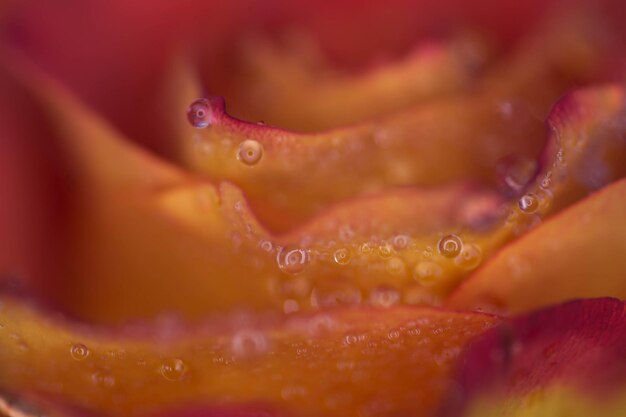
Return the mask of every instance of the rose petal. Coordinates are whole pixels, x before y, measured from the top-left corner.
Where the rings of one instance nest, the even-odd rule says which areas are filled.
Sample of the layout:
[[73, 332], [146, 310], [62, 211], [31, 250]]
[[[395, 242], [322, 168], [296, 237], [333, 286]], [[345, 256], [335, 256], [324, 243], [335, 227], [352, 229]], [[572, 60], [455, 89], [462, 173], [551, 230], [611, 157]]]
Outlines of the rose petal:
[[575, 301], [509, 320], [492, 329], [472, 343], [462, 360], [457, 379], [463, 395], [451, 399], [442, 415], [458, 416], [462, 409], [468, 409], [485, 401], [491, 406], [502, 406], [499, 411], [507, 410], [507, 415], [516, 415], [545, 392], [564, 387], [581, 392], [591, 400], [606, 398], [622, 389], [626, 378], [623, 355], [626, 344], [626, 319], [623, 302], [613, 299], [591, 299]]
[[626, 273], [626, 266], [620, 257], [626, 249], [626, 225], [623, 220], [626, 201], [626, 180], [621, 180], [566, 210], [505, 248], [453, 293], [447, 303], [455, 307], [472, 307], [483, 304], [492, 304], [514, 312], [527, 311], [557, 302], [578, 297], [611, 296], [626, 298], [626, 285], [623, 278]]
[[11, 299], [3, 298], [0, 313], [0, 353], [3, 365], [0, 381], [0, 388], [110, 415], [145, 415], [190, 407], [217, 407], [256, 403], [265, 408], [274, 408], [300, 415], [337, 415], [379, 413], [426, 415], [435, 407], [441, 394], [449, 387], [448, 376], [456, 357], [469, 339], [495, 323], [494, 317], [476, 313], [460, 313], [426, 309], [346, 309], [315, 315], [263, 319], [259, 316], [238, 316], [224, 317], [192, 327], [179, 322], [164, 322], [113, 332], [80, 326], [37, 312]]
[[[549, 29], [544, 35], [531, 39], [503, 64], [487, 76], [476, 92], [447, 100], [440, 100], [381, 119], [323, 133], [299, 134], [236, 120], [224, 112], [223, 102], [217, 99], [210, 100], [211, 126], [202, 130], [190, 126], [182, 110], [198, 96], [200, 90], [189, 69], [173, 77], [173, 84], [178, 96], [171, 101], [170, 114], [177, 115], [176, 128], [182, 140], [179, 144], [182, 162], [186, 167], [215, 179], [232, 181], [243, 189], [262, 222], [272, 231], [283, 232], [291, 229], [328, 205], [344, 198], [374, 192], [395, 185], [437, 185], [448, 181], [471, 178], [494, 184], [496, 180], [494, 168], [499, 160], [512, 154], [531, 159], [539, 152], [545, 126], [533, 113], [542, 115], [570, 83], [569, 77], [581, 80], [591, 75], [589, 64], [598, 61], [597, 46], [593, 38], [578, 30], [582, 26], [578, 19]], [[262, 151], [262, 157], [243, 164], [237, 157], [241, 147], [248, 149], [253, 145]], [[271, 206], [271, 215], [261, 208]]]
[[323, 59], [314, 40], [292, 34], [288, 45], [281, 47], [270, 40], [251, 39], [243, 52], [241, 75], [232, 82], [234, 91], [228, 93], [231, 114], [244, 120], [262, 120], [267, 123], [299, 131], [313, 131], [334, 128], [393, 112], [424, 101], [461, 91], [467, 87], [487, 59], [488, 51], [484, 40], [466, 36], [446, 42], [423, 42], [415, 51], [398, 61], [378, 66], [358, 74], [339, 70]]

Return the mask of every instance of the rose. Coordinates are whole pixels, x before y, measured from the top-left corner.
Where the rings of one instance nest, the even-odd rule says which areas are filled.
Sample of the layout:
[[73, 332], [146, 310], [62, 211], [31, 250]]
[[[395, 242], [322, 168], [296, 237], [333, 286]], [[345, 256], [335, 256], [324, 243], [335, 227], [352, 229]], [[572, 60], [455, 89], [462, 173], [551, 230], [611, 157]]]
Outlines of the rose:
[[[619, 181], [568, 209], [591, 192], [620, 178], [624, 153], [623, 94], [619, 87], [599, 85], [572, 93], [548, 114], [548, 107], [571, 85], [611, 80], [605, 53], [618, 33], [597, 37], [597, 22], [563, 13], [527, 34], [519, 23], [505, 28], [482, 13], [468, 13], [466, 23], [505, 43], [488, 48], [481, 34], [425, 43], [399, 61], [346, 77], [310, 57], [250, 39], [241, 66], [231, 64], [243, 22], [256, 29], [252, 5], [151, 4], [149, 8], [115, 3], [60, 8], [8, 5], [3, 65], [6, 160], [1, 193], [9, 199], [2, 258], [5, 285], [21, 288], [50, 310], [64, 312], [70, 319], [58, 319], [7, 295], [2, 315], [3, 388], [23, 403], [5, 407], [11, 414], [32, 403], [49, 412], [142, 415], [157, 413], [253, 413], [397, 415], [426, 415], [446, 404], [456, 415], [471, 404], [475, 388], [490, 388], [474, 376], [519, 360], [521, 372], [504, 381], [518, 400], [526, 387], [541, 388], [552, 380], [525, 375], [555, 375], [535, 353], [570, 362], [572, 349], [592, 331], [606, 352], [619, 347], [621, 332], [601, 331], [588, 312], [621, 323], [620, 304], [605, 300], [568, 305], [512, 321], [480, 313], [401, 305], [434, 304], [523, 312], [574, 297], [621, 296], [623, 183]], [[362, 62], [380, 33], [372, 28], [364, 51], [339, 32], [350, 18], [331, 24], [343, 9], [317, 5], [303, 25], [338, 63], [354, 66]], [[197, 126], [189, 125], [183, 110], [200, 94], [195, 73], [202, 73], [211, 89], [233, 99], [235, 114], [287, 127], [316, 130], [358, 123], [319, 134], [297, 134], [232, 119], [217, 100], [202, 101], [188, 113]], [[571, 378], [571, 367], [560, 367], [556, 375], [570, 375], [565, 395], [587, 376], [604, 382], [596, 355], [580, 348], [575, 356], [582, 378]], [[208, 60], [209, 71], [195, 71], [185, 50], [174, 59], [162, 43], [189, 46], [188, 34], [203, 34], [199, 56]], [[273, 5], [272, 21], [301, 22], [293, 18], [311, 5]], [[445, 6], [427, 5], [422, 28], [430, 20], [459, 22]], [[502, 321], [468, 352], [454, 384], [452, 370], [469, 340]], [[412, 6], [383, 5], [394, 28]], [[358, 27], [380, 10], [346, 8]], [[128, 24], [121, 42], [110, 29], [108, 17]], [[409, 44], [403, 37], [380, 42], [380, 48], [393, 51]], [[553, 340], [515, 332], [544, 326]], [[539, 22], [512, 10], [508, 22]], [[41, 39], [54, 45], [57, 52], [48, 57]], [[574, 327], [561, 336], [563, 314]], [[193, 23], [195, 15], [219, 18]], [[69, 20], [48, 13], [82, 15]], [[545, 116], [553, 133], [543, 134]], [[533, 156], [543, 148], [536, 171]], [[154, 24], [159, 35], [143, 33]], [[458, 183], [471, 178], [482, 186]], [[210, 124], [199, 130], [198, 118]], [[76, 318], [91, 324], [79, 328]], [[131, 319], [151, 320], [130, 325]], [[296, 52], [309, 44], [298, 42]]]

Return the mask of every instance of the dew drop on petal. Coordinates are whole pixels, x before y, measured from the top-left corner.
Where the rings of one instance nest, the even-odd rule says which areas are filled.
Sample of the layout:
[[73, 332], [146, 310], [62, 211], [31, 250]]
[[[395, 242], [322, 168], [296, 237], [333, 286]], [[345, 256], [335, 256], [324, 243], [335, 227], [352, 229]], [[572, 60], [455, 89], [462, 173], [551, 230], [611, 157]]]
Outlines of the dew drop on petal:
[[70, 351], [72, 358], [78, 361], [81, 361], [85, 359], [89, 356], [90, 352], [89, 348], [83, 344], [75, 344], [71, 346]]
[[397, 304], [400, 299], [400, 295], [399, 291], [394, 288], [386, 286], [382, 286], [374, 289], [370, 294], [370, 301], [371, 305], [378, 307], [387, 308]]
[[205, 128], [210, 125], [212, 118], [211, 109], [210, 104], [208, 100], [204, 98], [200, 98], [191, 103], [187, 111], [187, 117], [192, 126], [199, 128]]
[[364, 243], [359, 247], [359, 251], [364, 255], [368, 255], [372, 253], [373, 252], [373, 248], [371, 243], [365, 242], [367, 243]]
[[169, 381], [180, 381], [187, 372], [187, 366], [184, 361], [178, 358], [169, 358], [165, 359], [161, 365], [160, 371], [162, 376]]
[[338, 285], [337, 287], [327, 288], [322, 287], [322, 286], [314, 288], [311, 293], [310, 300], [311, 306], [315, 308], [327, 308], [345, 305], [357, 305], [361, 303], [362, 299], [361, 290], [348, 284], [345, 285]]
[[534, 213], [539, 207], [539, 201], [536, 195], [532, 193], [528, 193], [521, 197], [518, 202], [518, 206], [521, 211], [528, 214]]
[[242, 142], [239, 146], [237, 153], [237, 159], [246, 165], [250, 166], [255, 165], [260, 161], [262, 157], [264, 152], [263, 147], [260, 143], [255, 140], [249, 139]]
[[478, 245], [474, 244], [465, 244], [460, 253], [455, 259], [455, 264], [464, 269], [469, 270], [474, 269], [481, 263], [482, 259], [482, 251]]
[[536, 161], [519, 155], [510, 155], [500, 159], [497, 163], [496, 170], [501, 188], [509, 195], [513, 195], [521, 191], [529, 182], [536, 171], [537, 167]]
[[301, 273], [305, 270], [310, 261], [310, 255], [308, 250], [304, 249], [296, 249], [282, 248], [277, 254], [277, 263], [280, 269], [287, 274], [294, 275]]
[[381, 258], [386, 259], [390, 258], [393, 254], [394, 250], [391, 244], [390, 244], [386, 242], [381, 244], [378, 248], [378, 254]]
[[457, 235], [451, 234], [442, 237], [438, 243], [438, 250], [440, 254], [446, 257], [451, 258], [455, 257], [461, 252], [463, 244], [461, 239]]
[[396, 249], [400, 250], [405, 249], [409, 246], [410, 242], [410, 237], [406, 235], [396, 235], [393, 239], [393, 245]]
[[386, 270], [390, 273], [394, 275], [400, 275], [404, 274], [406, 270], [406, 266], [404, 261], [400, 258], [398, 257], [394, 257], [389, 259], [386, 263]]
[[115, 386], [116, 382], [115, 378], [113, 376], [97, 372], [91, 375], [91, 380], [94, 385], [101, 386], [107, 388], [111, 388]]
[[259, 245], [259, 248], [265, 252], [270, 253], [272, 252], [274, 247], [271, 241], [267, 240], [261, 240], [258, 245]]
[[264, 333], [250, 329], [244, 329], [235, 333], [231, 341], [231, 347], [234, 355], [239, 358], [248, 358], [260, 355], [267, 350], [268, 342]]
[[434, 284], [439, 278], [443, 272], [441, 266], [434, 262], [430, 261], [421, 261], [415, 266], [414, 273], [414, 279], [420, 284], [424, 286], [429, 286]]
[[330, 333], [335, 330], [338, 326], [337, 322], [329, 316], [324, 314], [322, 314], [311, 317], [307, 324], [308, 333], [313, 336], [317, 336], [326, 334]]
[[346, 248], [339, 248], [334, 252], [333, 257], [336, 263], [340, 265], [347, 265], [350, 263], [352, 255], [350, 249]]

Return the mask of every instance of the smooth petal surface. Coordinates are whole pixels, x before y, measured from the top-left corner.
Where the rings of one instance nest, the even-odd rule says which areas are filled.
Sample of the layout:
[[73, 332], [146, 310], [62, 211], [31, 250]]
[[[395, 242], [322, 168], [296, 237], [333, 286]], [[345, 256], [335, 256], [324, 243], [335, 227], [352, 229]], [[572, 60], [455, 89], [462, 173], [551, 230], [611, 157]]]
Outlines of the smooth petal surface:
[[7, 391], [80, 409], [97, 411], [106, 415], [144, 416], [156, 413], [184, 413], [184, 409], [208, 410], [250, 404], [256, 410], [279, 410], [281, 415], [316, 416], [370, 415], [393, 414], [429, 415], [449, 386], [450, 372], [457, 356], [470, 339], [496, 322], [494, 317], [477, 313], [457, 313], [424, 308], [368, 309], [337, 310], [315, 315], [297, 315], [290, 318], [266, 318], [250, 315], [219, 317], [191, 327], [181, 322], [168, 320], [115, 331], [99, 331], [36, 312], [15, 300], [3, 298], [0, 313], [0, 356], [3, 366], [0, 376], [0, 387]]
[[[591, 402], [615, 401], [615, 395], [622, 393], [626, 375], [623, 357], [626, 347], [626, 319], [623, 302], [615, 299], [590, 299], [571, 302], [505, 321], [489, 331], [474, 342], [463, 357], [457, 379], [463, 394], [451, 400], [442, 415], [477, 415], [470, 411], [491, 411], [493, 415], [525, 415], [524, 410], [535, 403], [540, 403], [561, 389], [574, 390]], [[468, 414], [459, 413], [464, 409]]]

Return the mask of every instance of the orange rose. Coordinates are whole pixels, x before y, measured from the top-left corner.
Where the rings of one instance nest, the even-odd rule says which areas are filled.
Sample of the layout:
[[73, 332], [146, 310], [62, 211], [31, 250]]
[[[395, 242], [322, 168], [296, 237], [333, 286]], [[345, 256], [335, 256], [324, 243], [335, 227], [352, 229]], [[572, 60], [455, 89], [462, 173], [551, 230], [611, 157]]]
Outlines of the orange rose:
[[626, 374], [604, 368], [623, 363], [625, 317], [622, 301], [592, 297], [626, 298], [626, 220], [626, 99], [624, 95], [624, 6], [617, 1], [504, 3], [485, 0], [469, 8], [462, 1], [428, 2], [255, 2], [79, 0], [43, 3], [32, 0], [0, 2], [1, 57], [0, 62], [0, 194], [4, 201], [0, 217], [0, 411], [7, 415], [110, 416], [403, 416], [544, 415], [555, 410], [583, 415], [596, 406], [598, 386], [612, 394], [602, 412], [619, 415]]

